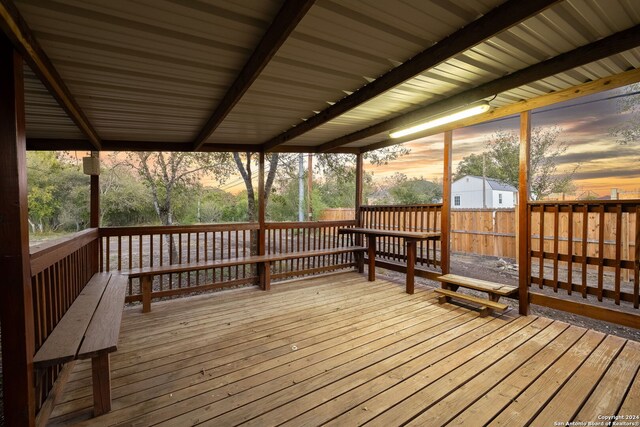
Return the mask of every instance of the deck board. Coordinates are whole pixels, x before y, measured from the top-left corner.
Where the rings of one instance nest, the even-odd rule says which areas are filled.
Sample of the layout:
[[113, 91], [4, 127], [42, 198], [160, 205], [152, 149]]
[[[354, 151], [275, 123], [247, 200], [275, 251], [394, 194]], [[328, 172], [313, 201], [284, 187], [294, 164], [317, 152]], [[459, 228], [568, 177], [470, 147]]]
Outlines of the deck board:
[[141, 314], [138, 307], [126, 308], [117, 352], [112, 354], [113, 411], [93, 420], [89, 362], [79, 362], [75, 367], [61, 401], [54, 410], [50, 425], [218, 425], [356, 425], [365, 424], [387, 426], [408, 423], [413, 425], [544, 424], [560, 415], [587, 421], [596, 413], [622, 411], [629, 415], [640, 413], [638, 398], [640, 394], [640, 344], [544, 318], [509, 313], [479, 318], [477, 312], [454, 304], [437, 305], [437, 297], [430, 289], [418, 287], [414, 296], [404, 293], [404, 285], [380, 279], [372, 283], [354, 272], [276, 284], [270, 292], [246, 289], [156, 303], [152, 313]]

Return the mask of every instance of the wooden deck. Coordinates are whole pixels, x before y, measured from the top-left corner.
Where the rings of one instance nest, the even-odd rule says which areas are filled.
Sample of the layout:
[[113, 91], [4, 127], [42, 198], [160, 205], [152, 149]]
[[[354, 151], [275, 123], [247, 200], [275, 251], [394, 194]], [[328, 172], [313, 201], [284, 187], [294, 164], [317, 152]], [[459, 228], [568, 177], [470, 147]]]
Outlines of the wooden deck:
[[83, 425], [190, 425], [202, 423], [215, 426], [250, 425], [321, 425], [349, 426], [370, 423], [377, 426], [410, 425], [533, 425], [552, 426], [557, 421], [600, 421], [597, 416], [640, 416], [640, 344], [545, 318], [519, 316], [515, 313], [479, 318], [476, 312], [451, 304], [438, 305], [435, 293], [419, 286], [414, 295], [406, 295], [402, 284], [385, 281], [367, 282], [364, 275], [348, 273], [277, 285], [269, 292], [245, 289], [154, 304], [152, 313], [141, 314], [139, 306], [125, 310], [118, 351], [112, 355], [113, 411], [96, 419], [89, 419], [91, 406], [90, 363], [77, 363], [51, 421], [52, 425], [77, 422]]

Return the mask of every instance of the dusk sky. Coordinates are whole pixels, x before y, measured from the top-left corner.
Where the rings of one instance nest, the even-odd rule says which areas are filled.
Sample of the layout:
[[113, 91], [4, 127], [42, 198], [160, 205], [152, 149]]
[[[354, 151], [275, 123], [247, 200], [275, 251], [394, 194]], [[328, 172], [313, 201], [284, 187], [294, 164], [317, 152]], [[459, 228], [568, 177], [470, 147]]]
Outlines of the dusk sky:
[[[577, 187], [576, 195], [590, 190], [601, 195], [609, 195], [612, 187], [625, 191], [633, 191], [640, 190], [640, 142], [627, 145], [619, 145], [609, 133], [610, 128], [625, 118], [618, 111], [616, 100], [607, 98], [622, 93], [621, 88], [534, 110], [532, 120], [533, 126], [557, 126], [562, 129], [559, 140], [568, 143], [568, 151], [557, 159], [561, 170], [571, 170], [580, 165], [573, 179]], [[383, 179], [398, 171], [410, 177], [424, 177], [431, 180], [442, 179], [443, 159], [443, 135], [439, 134], [418, 140], [406, 143], [411, 150], [409, 155], [386, 166], [376, 167], [366, 164], [366, 170], [373, 172], [376, 180]], [[519, 131], [519, 118], [515, 116], [457, 130], [453, 134], [453, 171], [462, 159], [472, 153], [482, 152], [491, 134], [499, 129]]]

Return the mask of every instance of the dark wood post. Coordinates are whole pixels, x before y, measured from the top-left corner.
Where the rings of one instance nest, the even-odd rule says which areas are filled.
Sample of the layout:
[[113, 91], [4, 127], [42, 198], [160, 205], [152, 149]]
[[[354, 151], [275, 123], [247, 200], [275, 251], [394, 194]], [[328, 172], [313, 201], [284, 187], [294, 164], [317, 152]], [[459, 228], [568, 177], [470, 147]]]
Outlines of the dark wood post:
[[443, 199], [441, 213], [441, 270], [444, 275], [450, 273], [450, 240], [451, 218], [451, 186], [452, 164], [452, 135], [453, 131], [446, 131], [444, 134], [444, 160], [443, 183]]
[[34, 344], [34, 326], [30, 268], [27, 194], [23, 62], [22, 57], [14, 51], [13, 45], [4, 35], [0, 34], [0, 186], [2, 193], [0, 201], [0, 272], [2, 279], [0, 286], [0, 316], [2, 328], [2, 353], [4, 409], [5, 423], [10, 426], [24, 425], [33, 426], [35, 422], [35, 399], [33, 366]]
[[520, 135], [519, 168], [518, 213], [518, 228], [519, 238], [518, 242], [519, 294], [519, 313], [522, 315], [527, 315], [529, 310], [529, 298], [528, 291], [530, 276], [530, 220], [528, 211], [529, 189], [529, 174], [531, 130], [530, 111], [521, 112]]
[[[99, 175], [91, 175], [90, 178], [90, 227], [95, 228], [99, 227], [100, 217], [100, 200]], [[95, 151], [91, 153], [91, 156], [99, 159], [99, 152]]]
[[[258, 255], [266, 255], [266, 211], [265, 188], [265, 153], [260, 151], [259, 156], [258, 206], [258, 220], [259, 224], [258, 243]], [[270, 264], [268, 263], [260, 263], [258, 268], [259, 282], [263, 290], [270, 290]]]
[[[92, 228], [99, 228], [100, 224], [100, 196], [99, 175], [90, 175], [90, 222], [89, 226]], [[92, 265], [95, 266], [95, 272], [100, 271], [100, 259], [101, 243], [102, 237], [98, 237], [98, 241], [94, 251], [92, 251]], [[92, 151], [91, 156], [99, 159], [99, 151]]]
[[[355, 189], [355, 201], [354, 210], [355, 208], [354, 216], [355, 214], [356, 227], [362, 227], [362, 215], [361, 210], [363, 194], [363, 177], [364, 173], [363, 168], [363, 153], [356, 154], [356, 166]], [[359, 273], [364, 273], [364, 254], [360, 252], [355, 253], [356, 266]], [[355, 245], [362, 246], [363, 235], [357, 234], [355, 237]]]

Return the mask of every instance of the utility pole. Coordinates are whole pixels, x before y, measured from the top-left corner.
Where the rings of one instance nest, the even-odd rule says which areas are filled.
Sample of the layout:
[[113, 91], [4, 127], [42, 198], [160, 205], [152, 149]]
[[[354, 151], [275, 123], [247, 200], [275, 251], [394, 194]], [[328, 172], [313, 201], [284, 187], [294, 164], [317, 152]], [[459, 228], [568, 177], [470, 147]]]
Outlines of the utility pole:
[[299, 174], [298, 178], [299, 182], [299, 190], [298, 211], [298, 221], [304, 221], [304, 165], [304, 156], [301, 152], [298, 157], [299, 162]]
[[486, 196], [486, 155], [484, 152], [482, 157], [483, 161], [482, 166], [483, 189], [482, 193], [483, 201], [483, 208], [487, 209]]

